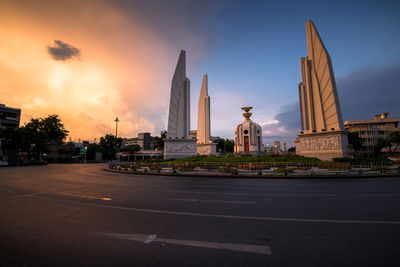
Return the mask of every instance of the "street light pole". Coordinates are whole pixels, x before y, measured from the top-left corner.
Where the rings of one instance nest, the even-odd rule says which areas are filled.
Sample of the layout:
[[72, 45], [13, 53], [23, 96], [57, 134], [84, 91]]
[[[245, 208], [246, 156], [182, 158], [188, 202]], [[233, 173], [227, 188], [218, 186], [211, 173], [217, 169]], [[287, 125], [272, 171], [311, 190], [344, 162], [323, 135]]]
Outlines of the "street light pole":
[[118, 136], [118, 124], [119, 120], [117, 116], [115, 120], [114, 120], [116, 123], [116, 139]]

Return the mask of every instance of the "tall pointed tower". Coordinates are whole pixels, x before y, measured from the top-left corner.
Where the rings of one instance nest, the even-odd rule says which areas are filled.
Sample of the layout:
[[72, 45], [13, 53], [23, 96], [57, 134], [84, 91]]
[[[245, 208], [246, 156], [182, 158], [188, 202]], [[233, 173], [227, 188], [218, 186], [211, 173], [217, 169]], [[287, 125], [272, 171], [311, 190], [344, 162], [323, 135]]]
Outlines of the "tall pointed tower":
[[211, 133], [210, 126], [210, 97], [208, 94], [208, 77], [206, 73], [203, 77], [202, 85], [198, 105], [198, 112], [197, 135], [197, 145], [196, 143], [197, 150], [197, 154], [202, 155], [209, 155], [216, 154], [216, 144], [211, 141], [210, 137]]
[[308, 54], [307, 58], [300, 58], [301, 76], [301, 81], [299, 85], [299, 93], [301, 121], [302, 132], [295, 141], [296, 145], [296, 153], [300, 155], [315, 157], [325, 160], [330, 160], [336, 157], [348, 157], [348, 146], [347, 133], [343, 129], [343, 124], [338, 95], [331, 60], [329, 55], [312, 21], [307, 21], [306, 26]]
[[187, 157], [195, 155], [196, 151], [196, 145], [195, 147], [196, 140], [189, 136], [190, 128], [190, 81], [186, 76], [186, 54], [183, 49], [180, 53], [173, 78], [172, 77], [170, 100], [168, 121], [167, 134], [164, 147], [164, 158], [169, 159]]

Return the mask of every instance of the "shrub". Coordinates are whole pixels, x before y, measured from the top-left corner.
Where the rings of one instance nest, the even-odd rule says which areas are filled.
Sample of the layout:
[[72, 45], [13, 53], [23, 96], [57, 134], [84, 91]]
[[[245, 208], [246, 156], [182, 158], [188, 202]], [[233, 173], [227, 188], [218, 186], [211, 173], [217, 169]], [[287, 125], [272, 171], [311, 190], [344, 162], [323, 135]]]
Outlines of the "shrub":
[[390, 168], [386, 166], [376, 165], [372, 165], [371, 168], [371, 170], [376, 171], [388, 171], [389, 169]]
[[157, 172], [158, 174], [161, 170], [161, 166], [151, 166], [149, 167], [152, 172]]
[[275, 169], [275, 172], [288, 173], [292, 173], [294, 171], [293, 168], [282, 167], [278, 167], [280, 168]]
[[226, 166], [220, 166], [218, 169], [219, 172], [226, 173], [230, 173], [231, 172], [231, 168], [230, 168]]
[[190, 167], [178, 167], [178, 170], [181, 172], [187, 172], [194, 171], [194, 168]]
[[333, 160], [334, 162], [353, 163], [379, 163], [383, 162], [387, 163], [392, 162], [390, 159], [382, 157], [375, 157], [373, 158], [334, 158]]

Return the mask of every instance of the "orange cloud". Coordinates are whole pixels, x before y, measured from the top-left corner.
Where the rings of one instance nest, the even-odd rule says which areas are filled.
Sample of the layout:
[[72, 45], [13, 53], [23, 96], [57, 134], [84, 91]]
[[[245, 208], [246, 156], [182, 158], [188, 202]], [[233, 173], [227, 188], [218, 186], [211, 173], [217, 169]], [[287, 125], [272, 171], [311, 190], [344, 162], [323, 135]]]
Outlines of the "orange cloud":
[[[139, 17], [131, 16], [122, 8], [112, 6], [113, 2], [99, 1], [70, 1], [53, 3], [58, 1], [29, 1], [23, 2], [5, 1], [0, 4], [0, 16], [2, 20], [0, 27], [0, 103], [22, 109], [22, 123], [29, 121], [33, 117], [42, 117], [51, 114], [59, 114], [70, 133], [72, 139], [82, 138], [92, 140], [107, 133], [114, 133], [115, 129], [114, 117], [120, 117], [119, 135], [131, 137], [142, 131], [148, 131], [154, 134], [165, 128], [167, 115], [170, 84], [178, 53], [186, 45], [193, 45], [193, 58], [199, 61], [207, 52], [206, 42], [196, 37], [196, 33], [184, 28], [179, 28], [179, 34], [184, 39], [176, 42], [166, 39]], [[55, 40], [60, 40], [79, 50], [81, 61], [56, 61], [48, 54], [47, 47]]]

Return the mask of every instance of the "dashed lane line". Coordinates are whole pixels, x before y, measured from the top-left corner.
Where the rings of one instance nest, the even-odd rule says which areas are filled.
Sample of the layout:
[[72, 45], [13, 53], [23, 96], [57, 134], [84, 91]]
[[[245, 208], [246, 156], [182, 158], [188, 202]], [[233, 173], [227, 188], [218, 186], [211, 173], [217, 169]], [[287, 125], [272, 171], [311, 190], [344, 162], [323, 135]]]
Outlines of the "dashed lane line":
[[400, 197], [400, 194], [355, 194], [356, 197]]
[[283, 193], [279, 194], [271, 193], [242, 193], [220, 192], [198, 191], [193, 191], [173, 190], [151, 189], [143, 188], [145, 192], [146, 191], [167, 192], [173, 193], [177, 193], [198, 194], [219, 195], [227, 195], [254, 196], [263, 196], [290, 197], [337, 197], [337, 194], [311, 194], [313, 193], [307, 194], [287, 194]]
[[78, 195], [74, 194], [66, 193], [61, 192], [61, 193], [58, 194], [69, 196], [83, 198], [95, 199], [109, 201], [113, 199], [106, 197], [98, 197], [83, 195]]
[[243, 201], [225, 200], [212, 200], [194, 199], [170, 199], [173, 200], [177, 201], [194, 202], [209, 202], [222, 203], [239, 204], [256, 204], [256, 202], [250, 201]]

